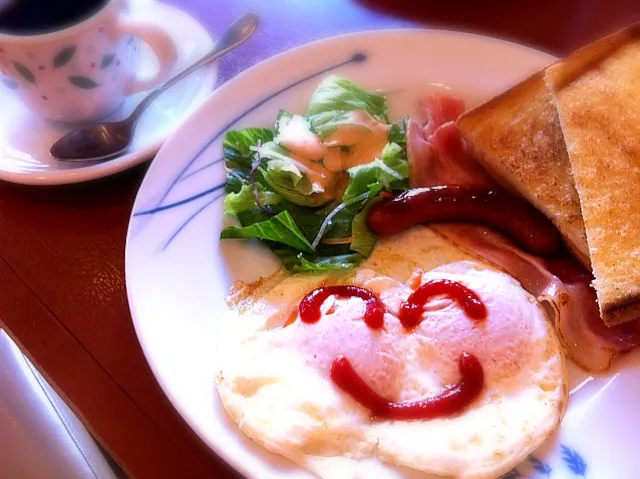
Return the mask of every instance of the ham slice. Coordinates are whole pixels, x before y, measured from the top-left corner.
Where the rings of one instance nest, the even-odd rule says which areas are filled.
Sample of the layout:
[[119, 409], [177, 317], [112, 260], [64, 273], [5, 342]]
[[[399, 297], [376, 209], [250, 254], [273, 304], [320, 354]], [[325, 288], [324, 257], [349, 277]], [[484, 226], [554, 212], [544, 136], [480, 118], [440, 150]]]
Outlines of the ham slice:
[[635, 321], [610, 328], [605, 325], [600, 316], [595, 292], [591, 286], [592, 277], [579, 263], [568, 255], [562, 258], [543, 259], [521, 251], [512, 243], [504, 237], [482, 226], [467, 224], [438, 224], [429, 226], [467, 252], [501, 269], [519, 281], [525, 290], [537, 298], [555, 323], [556, 330], [569, 357], [582, 368], [592, 372], [601, 372], [607, 370], [616, 356], [640, 345], [640, 321]]
[[407, 152], [410, 169], [410, 184], [411, 188], [444, 185], [457, 185], [495, 186], [495, 182], [468, 153], [464, 143], [454, 123], [458, 116], [464, 112], [464, 102], [454, 97], [438, 94], [427, 96], [420, 100], [420, 105], [427, 117], [425, 125], [421, 126], [415, 121], [411, 120], [407, 127]]
[[417, 122], [410, 120], [407, 126], [407, 154], [409, 165], [409, 183], [411, 188], [434, 186], [441, 183], [438, 179], [443, 176], [438, 170], [438, 164], [435, 149], [424, 137], [421, 126]]
[[424, 135], [427, 139], [431, 135], [443, 124], [454, 121], [465, 111], [465, 104], [463, 100], [450, 95], [438, 93], [434, 93], [425, 96], [419, 100], [419, 105], [424, 117]]
[[497, 186], [496, 182], [487, 173], [468, 153], [463, 140], [454, 122], [450, 121], [439, 126], [430, 137], [429, 141], [433, 146], [441, 172], [447, 175], [442, 174], [442, 179], [448, 180], [445, 184], [451, 184], [481, 186]]

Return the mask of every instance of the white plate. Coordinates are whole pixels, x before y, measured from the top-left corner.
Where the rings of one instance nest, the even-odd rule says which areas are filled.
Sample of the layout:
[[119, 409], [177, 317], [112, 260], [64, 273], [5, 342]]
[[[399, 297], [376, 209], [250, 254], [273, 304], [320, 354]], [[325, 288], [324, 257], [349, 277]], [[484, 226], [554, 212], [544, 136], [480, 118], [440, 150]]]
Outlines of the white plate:
[[[56, 161], [48, 153], [50, 147], [58, 139], [73, 128], [67, 125], [46, 121], [27, 110], [12, 97], [9, 90], [0, 85], [0, 103], [4, 111], [0, 118], [0, 179], [17, 183], [42, 185], [75, 183], [107, 176], [132, 167], [148, 159], [157, 152], [168, 135], [201, 104], [214, 87], [217, 76], [217, 66], [214, 64], [193, 74], [167, 91], [152, 104], [139, 120], [131, 146], [124, 154], [105, 162], [68, 163]], [[165, 26], [178, 45], [178, 61], [172, 73], [176, 73], [198, 60], [213, 48], [213, 41], [205, 28], [192, 17], [179, 9], [150, 0], [131, 0], [129, 4], [130, 15], [135, 18], [144, 18]], [[141, 61], [140, 76], [149, 77], [157, 68], [157, 63], [147, 46], [138, 41], [136, 47], [140, 49]], [[127, 99], [109, 119], [122, 119], [131, 112], [145, 94], [139, 93]]]
[[[208, 445], [247, 477], [264, 479], [309, 477], [290, 463], [259, 448], [241, 434], [224, 414], [214, 387], [215, 367], [213, 356], [216, 325], [225, 307], [224, 297], [233, 279], [254, 279], [274, 271], [279, 262], [263, 248], [250, 248], [237, 242], [219, 242], [222, 219], [223, 172], [221, 142], [226, 129], [252, 126], [272, 126], [279, 107], [300, 112], [325, 73], [334, 72], [351, 78], [369, 88], [389, 91], [393, 119], [414, 110], [418, 92], [416, 85], [443, 83], [472, 103], [495, 94], [554, 60], [549, 55], [518, 45], [479, 36], [440, 31], [398, 30], [363, 33], [337, 37], [306, 45], [261, 63], [221, 87], [166, 143], [151, 166], [139, 192], [130, 225], [126, 253], [126, 275], [130, 305], [138, 337], [153, 372], [173, 404]], [[640, 411], [636, 406], [640, 391], [640, 365], [635, 354], [607, 376], [591, 377], [572, 367], [571, 404], [559, 433], [516, 470], [512, 477], [561, 479], [568, 478], [634, 478], [640, 473], [634, 442], [639, 437]]]

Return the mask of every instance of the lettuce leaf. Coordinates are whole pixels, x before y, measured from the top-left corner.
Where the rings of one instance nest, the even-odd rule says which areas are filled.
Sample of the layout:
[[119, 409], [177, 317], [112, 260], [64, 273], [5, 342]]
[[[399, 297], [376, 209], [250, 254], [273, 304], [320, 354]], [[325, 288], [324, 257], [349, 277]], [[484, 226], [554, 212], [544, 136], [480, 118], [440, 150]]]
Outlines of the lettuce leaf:
[[240, 227], [230, 226], [223, 229], [221, 233], [221, 239], [254, 239], [254, 238], [276, 242], [289, 246], [299, 251], [310, 253], [314, 253], [314, 249], [298, 227], [288, 211], [285, 210], [267, 220], [254, 223], [248, 226]]
[[318, 136], [323, 141], [335, 132], [339, 128], [347, 126], [348, 127], [360, 128], [365, 132], [371, 131], [370, 126], [354, 118], [350, 111], [327, 111], [310, 117], [310, 121], [312, 129]]
[[317, 272], [349, 269], [358, 265], [364, 258], [362, 255], [355, 253], [332, 256], [327, 256], [306, 258], [301, 252], [297, 257], [301, 264], [294, 266], [294, 271], [307, 272]]
[[223, 144], [223, 149], [225, 161], [225, 165], [228, 170], [241, 169], [250, 171], [255, 152], [251, 149], [259, 143], [264, 144], [273, 140], [274, 133], [271, 129], [261, 128], [246, 128], [241, 130], [232, 130], [227, 132]]
[[313, 131], [308, 118], [300, 115], [293, 115], [285, 111], [281, 110], [276, 121], [274, 142], [284, 148], [295, 152], [308, 160], [316, 161], [321, 160], [324, 154], [320, 140]]
[[[224, 213], [236, 217], [241, 212], [255, 208], [256, 204], [253, 186], [245, 182], [238, 193], [228, 193], [224, 200]], [[266, 206], [270, 206], [278, 204], [282, 201], [282, 197], [274, 192], [266, 190], [258, 185], [258, 197], [261, 205]]]
[[317, 200], [312, 195], [313, 190], [311, 182], [307, 176], [303, 175], [293, 163], [280, 160], [272, 160], [268, 162], [266, 167], [260, 167], [259, 169], [266, 185], [287, 200], [295, 204], [305, 206], [317, 206]]
[[321, 272], [350, 269], [358, 265], [364, 258], [361, 254], [349, 251], [347, 247], [346, 251], [336, 252], [334, 251], [328, 254], [318, 254], [312, 255], [300, 252], [288, 247], [278, 244], [271, 244], [271, 249], [281, 260], [287, 270], [294, 272]]
[[[223, 145], [227, 174], [224, 212], [237, 218], [241, 226], [226, 227], [221, 234], [221, 239], [238, 238], [263, 240], [281, 260], [288, 270], [298, 272], [313, 272], [348, 269], [356, 266], [370, 254], [375, 245], [377, 236], [367, 228], [367, 216], [370, 209], [379, 199], [379, 192], [384, 189], [391, 191], [408, 188], [408, 166], [405, 149], [406, 142], [405, 125], [391, 124], [388, 143], [374, 162], [348, 170], [350, 181], [343, 198], [338, 202], [327, 204], [328, 196], [315, 192], [305, 169], [287, 148], [299, 124], [291, 125], [292, 113], [282, 110], [278, 114], [273, 128], [249, 128], [227, 132]], [[352, 113], [356, 110], [364, 110], [377, 121], [389, 124], [387, 102], [383, 96], [368, 92], [349, 80], [336, 76], [330, 76], [321, 83], [311, 98], [307, 117], [302, 117], [310, 128], [309, 133], [325, 139], [339, 128], [346, 127], [353, 137], [362, 128], [370, 131], [375, 122], [365, 115]], [[259, 208], [255, 201], [254, 188], [258, 190], [260, 205], [269, 206], [274, 215]], [[257, 166], [251, 182], [250, 175], [253, 166]], [[315, 238], [322, 238], [314, 249]], [[340, 145], [341, 148], [350, 148], [354, 145]]]
[[281, 109], [278, 113], [275, 124], [274, 131], [274, 137], [278, 136], [284, 127], [291, 119], [294, 115], [291, 113]]
[[372, 195], [367, 203], [361, 211], [354, 217], [352, 225], [352, 232], [353, 240], [350, 246], [350, 249], [360, 254], [364, 257], [368, 257], [371, 253], [377, 241], [377, 235], [368, 228], [367, 222], [367, 218], [370, 210], [376, 203], [380, 201], [380, 197]]
[[320, 207], [330, 199], [329, 195], [313, 194], [318, 193], [309, 177], [298, 168], [299, 163], [289, 156], [290, 154], [287, 150], [271, 141], [260, 148], [262, 162], [259, 169], [261, 180], [267, 186], [289, 201], [295, 204], [308, 207]]
[[404, 178], [408, 178], [409, 174], [409, 167], [406, 154], [406, 150], [397, 143], [389, 142], [383, 149], [381, 153], [381, 160], [389, 167], [394, 169], [398, 174]]
[[255, 153], [252, 149], [256, 144], [268, 142], [273, 139], [273, 133], [270, 129], [260, 128], [247, 128], [242, 130], [234, 130], [226, 133], [223, 145], [225, 164], [227, 171], [227, 176], [225, 186], [226, 193], [239, 193], [243, 186], [250, 183], [249, 176]]
[[[389, 123], [388, 115], [387, 102], [384, 96], [368, 92], [353, 82], [345, 78], [334, 75], [330, 75], [323, 80], [311, 97], [308, 108], [308, 115], [311, 117], [324, 113], [346, 112], [361, 109], [367, 111], [371, 116], [384, 123]], [[313, 126], [314, 120], [310, 118]]]
[[[261, 168], [265, 180], [277, 191], [282, 188], [286, 191], [290, 191], [302, 195], [308, 196], [313, 192], [311, 183], [307, 176], [303, 175], [302, 173], [293, 161], [289, 161], [278, 159], [274, 159], [267, 162], [266, 168]], [[295, 199], [289, 199], [290, 201], [297, 202]]]
[[384, 189], [388, 191], [408, 188], [409, 167], [405, 151], [402, 147], [395, 143], [388, 143], [384, 148], [381, 154], [381, 159], [377, 159], [370, 163], [354, 167], [348, 170], [350, 177], [349, 184], [343, 196], [343, 201], [359, 196], [368, 190], [375, 194]]
[[407, 125], [410, 120], [410, 116], [405, 116], [401, 125], [395, 124], [397, 123], [392, 123], [391, 129], [389, 133], [389, 137], [388, 141], [391, 143], [395, 143], [404, 148], [406, 148], [406, 141], [407, 143], [406, 133]]

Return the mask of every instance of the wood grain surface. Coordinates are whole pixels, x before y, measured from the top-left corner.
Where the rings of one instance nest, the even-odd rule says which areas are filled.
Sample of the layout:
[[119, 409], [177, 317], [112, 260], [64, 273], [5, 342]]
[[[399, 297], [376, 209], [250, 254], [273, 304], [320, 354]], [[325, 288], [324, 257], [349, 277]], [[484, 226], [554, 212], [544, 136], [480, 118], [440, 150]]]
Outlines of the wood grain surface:
[[[203, 444], [176, 413], [156, 383], [141, 352], [131, 322], [124, 284], [124, 254], [126, 230], [133, 200], [146, 169], [145, 165], [115, 176], [81, 185], [57, 187], [28, 187], [0, 183], [0, 321], [130, 476], [140, 478], [232, 478], [239, 477]], [[265, 58], [311, 40], [349, 31], [418, 26], [472, 31], [505, 38], [560, 55], [624, 25], [640, 19], [640, 3], [623, 0], [539, 0], [535, 2], [450, 0], [444, 1], [350, 0], [178, 0], [171, 1], [196, 17], [215, 35], [237, 16], [250, 9], [262, 16], [261, 28], [251, 42], [221, 60], [221, 83]]]

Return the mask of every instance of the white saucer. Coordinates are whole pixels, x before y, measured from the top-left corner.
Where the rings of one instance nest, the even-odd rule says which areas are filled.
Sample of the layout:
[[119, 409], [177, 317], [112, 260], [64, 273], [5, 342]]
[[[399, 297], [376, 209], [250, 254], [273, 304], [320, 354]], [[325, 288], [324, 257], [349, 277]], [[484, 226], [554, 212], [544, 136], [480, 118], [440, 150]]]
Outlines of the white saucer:
[[[77, 183], [110, 175], [132, 167], [148, 159], [157, 152], [163, 142], [202, 102], [213, 89], [217, 76], [217, 65], [213, 64], [196, 72], [167, 91], [150, 106], [139, 121], [132, 144], [124, 154], [111, 160], [100, 163], [62, 163], [49, 156], [49, 148], [59, 138], [72, 129], [67, 125], [46, 121], [27, 110], [12, 97], [9, 90], [0, 85], [0, 104], [3, 110], [0, 120], [0, 179], [16, 183], [42, 185]], [[174, 7], [146, 0], [131, 0], [129, 4], [129, 14], [134, 17], [141, 17], [162, 24], [176, 40], [178, 48], [178, 61], [174, 72], [180, 71], [200, 58], [213, 47], [213, 41], [204, 27], [191, 16]], [[141, 76], [151, 75], [156, 68], [156, 60], [146, 45], [138, 41], [137, 46], [141, 51]], [[123, 104], [109, 119], [122, 119], [133, 109], [145, 94], [141, 93], [128, 98]]]

